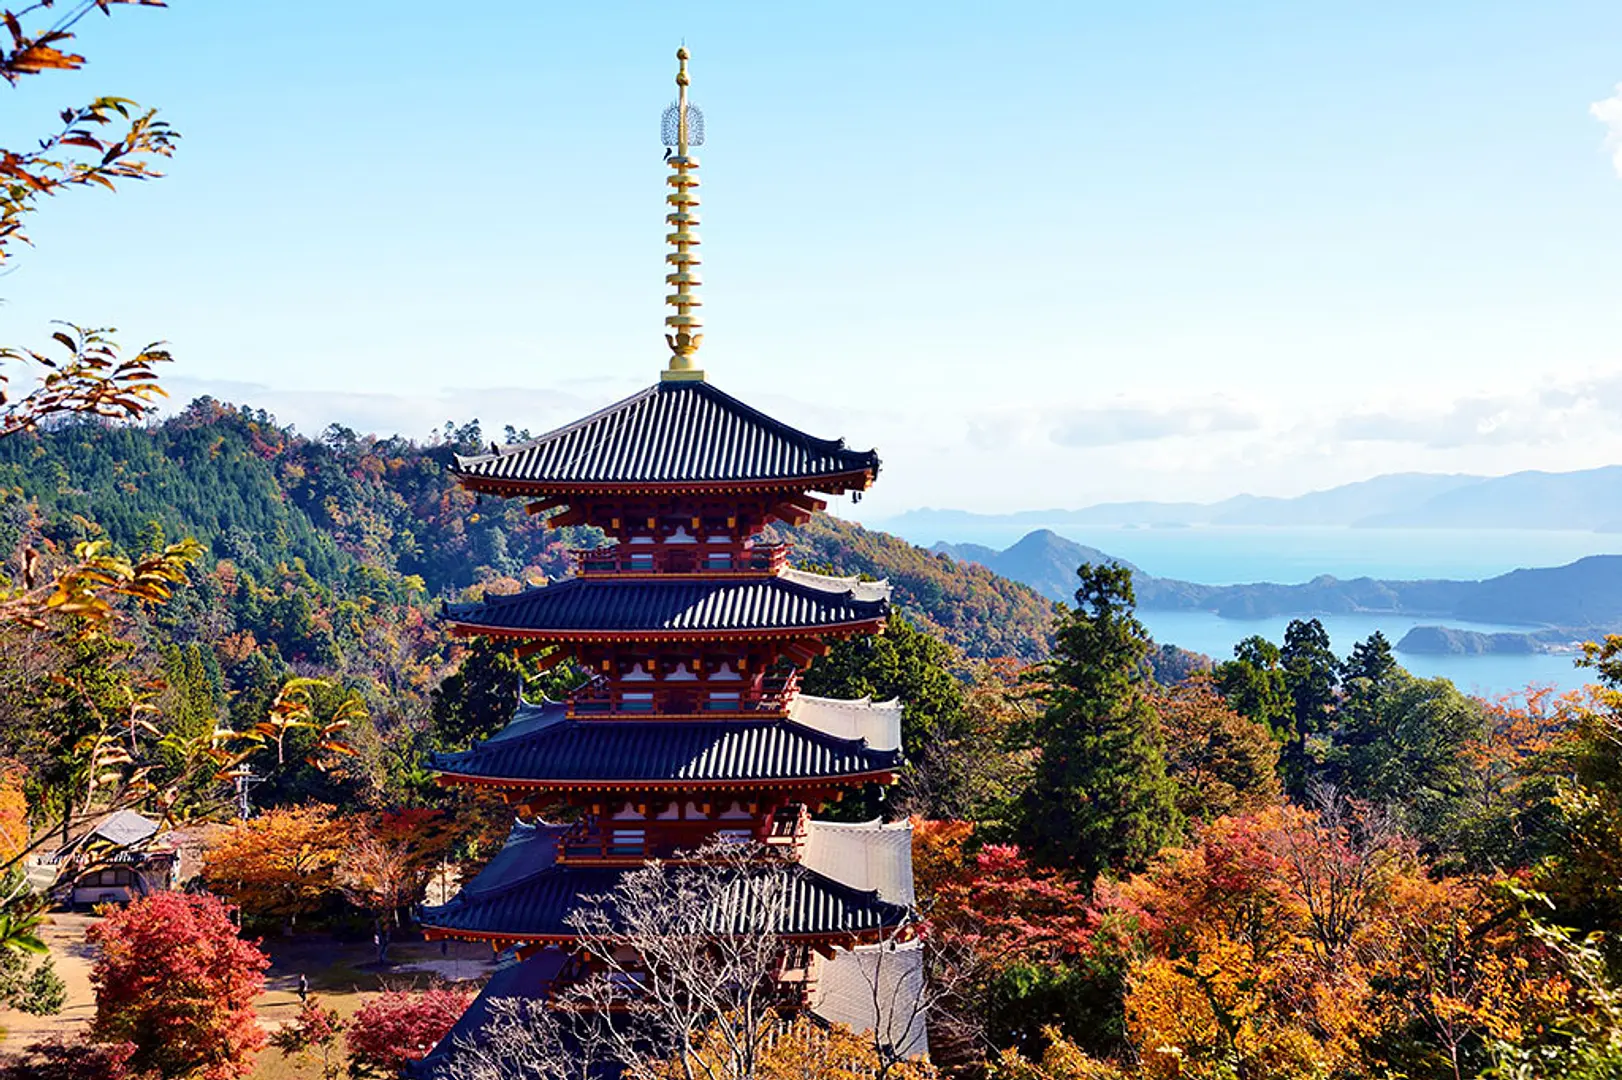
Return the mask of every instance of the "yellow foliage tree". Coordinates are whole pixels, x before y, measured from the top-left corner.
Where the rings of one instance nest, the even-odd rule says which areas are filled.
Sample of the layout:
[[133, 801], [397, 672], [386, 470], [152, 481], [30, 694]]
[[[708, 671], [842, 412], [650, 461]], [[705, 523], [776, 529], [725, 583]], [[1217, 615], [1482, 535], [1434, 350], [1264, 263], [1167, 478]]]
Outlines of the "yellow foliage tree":
[[211, 890], [231, 900], [249, 915], [281, 919], [290, 927], [300, 915], [316, 911], [337, 890], [337, 866], [349, 840], [350, 824], [334, 818], [329, 807], [320, 806], [274, 809], [250, 820], [236, 823], [204, 857], [203, 877]]
[[1488, 885], [1459, 879], [1431, 879], [1406, 843], [1376, 814], [1339, 801], [1311, 811], [1285, 806], [1243, 818], [1219, 818], [1187, 847], [1163, 851], [1147, 871], [1120, 885], [1100, 887], [1105, 909], [1127, 916], [1144, 931], [1146, 951], [1127, 973], [1126, 1028], [1144, 1078], [1212, 1080], [1380, 1075], [1424, 1068], [1426, 1075], [1476, 1076], [1487, 1047], [1495, 1040], [1513, 1040], [1556, 1014], [1569, 989], [1515, 926], [1497, 917]]
[[1125, 1080], [1133, 1074], [1115, 1063], [1094, 1058], [1066, 1039], [1058, 1029], [1049, 1026], [1042, 1031], [1047, 1047], [1040, 1059], [1034, 1062], [1025, 1058], [1015, 1049], [1004, 1050], [988, 1065], [987, 1080]]
[[763, 1023], [772, 1030], [762, 1032], [760, 1038], [743, 1045], [729, 1038], [721, 1026], [712, 1026], [697, 1036], [689, 1052], [632, 1070], [634, 1080], [684, 1080], [696, 1076], [709, 1080], [936, 1080], [937, 1072], [925, 1060], [883, 1064], [871, 1038], [841, 1025], [823, 1025], [802, 1016], [786, 1024], [774, 1018]]
[[30, 840], [27, 801], [23, 785], [24, 773], [21, 767], [13, 765], [9, 767], [0, 766], [0, 861], [9, 862], [25, 850]]

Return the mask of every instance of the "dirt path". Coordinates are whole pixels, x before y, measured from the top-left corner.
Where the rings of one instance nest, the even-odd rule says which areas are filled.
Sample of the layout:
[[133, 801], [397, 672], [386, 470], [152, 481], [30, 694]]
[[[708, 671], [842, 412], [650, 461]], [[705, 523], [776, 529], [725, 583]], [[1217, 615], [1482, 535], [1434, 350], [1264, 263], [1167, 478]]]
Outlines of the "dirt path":
[[[308, 978], [311, 991], [346, 1018], [381, 988], [449, 982], [482, 981], [491, 972], [493, 956], [486, 945], [403, 942], [390, 948], [390, 965], [379, 969], [371, 943], [345, 943], [320, 935], [265, 939], [260, 945], [272, 957], [264, 993], [255, 1004], [262, 1025], [271, 1030], [292, 1019], [298, 1011], [297, 985], [300, 973]], [[87, 1027], [94, 1015], [94, 992], [89, 978], [95, 949], [85, 940], [85, 931], [99, 919], [91, 914], [54, 913], [41, 934], [67, 987], [67, 1002], [58, 1016], [40, 1017], [0, 1008], [0, 1027], [4, 1028], [0, 1057], [15, 1053], [26, 1045], [56, 1036], [70, 1037]], [[302, 1080], [319, 1074], [271, 1049], [262, 1053], [252, 1080]]]
[[67, 986], [67, 1000], [63, 1011], [57, 1016], [35, 1016], [0, 1007], [0, 1026], [6, 1031], [0, 1049], [12, 1049], [55, 1036], [70, 1036], [86, 1027], [94, 1016], [94, 994], [90, 979], [94, 950], [85, 939], [85, 930], [98, 919], [87, 914], [59, 913], [52, 915], [40, 935], [49, 948], [57, 971]]

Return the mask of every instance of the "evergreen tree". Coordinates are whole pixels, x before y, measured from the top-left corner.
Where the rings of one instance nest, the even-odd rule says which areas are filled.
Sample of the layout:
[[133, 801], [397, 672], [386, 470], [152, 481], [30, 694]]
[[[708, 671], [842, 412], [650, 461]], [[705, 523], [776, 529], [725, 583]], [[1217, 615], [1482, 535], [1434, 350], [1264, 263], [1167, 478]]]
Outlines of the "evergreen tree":
[[1375, 631], [1369, 638], [1356, 644], [1342, 667], [1341, 675], [1343, 684], [1349, 688], [1353, 681], [1361, 679], [1377, 686], [1398, 667], [1389, 640], [1379, 631]]
[[437, 749], [460, 750], [495, 733], [511, 721], [519, 701], [523, 675], [520, 663], [509, 650], [501, 648], [484, 638], [476, 638], [469, 648], [458, 671], [446, 677], [431, 695], [431, 741]]
[[1340, 664], [1332, 649], [1329, 636], [1319, 619], [1293, 620], [1287, 627], [1280, 659], [1290, 704], [1289, 724], [1282, 733], [1284, 744], [1280, 762], [1287, 791], [1298, 796], [1304, 794], [1317, 768], [1312, 737], [1328, 732], [1333, 721]]
[[[909, 767], [901, 792], [911, 813], [951, 815], [974, 803], [976, 770], [962, 767], [965, 755], [995, 753], [968, 714], [964, 684], [954, 672], [963, 658], [948, 643], [920, 630], [904, 618], [893, 614], [883, 633], [838, 642], [803, 675], [801, 686], [806, 694], [842, 699], [871, 697], [878, 701], [897, 699], [903, 702], [902, 743]], [[858, 798], [848, 798], [824, 814], [836, 820], [866, 820], [886, 814], [886, 790], [873, 784]]]
[[1488, 723], [1484, 704], [1459, 692], [1448, 679], [1420, 679], [1397, 667], [1377, 683], [1361, 676], [1351, 683], [1360, 704], [1343, 712], [1326, 764], [1337, 786], [1348, 796], [1395, 808], [1407, 829], [1420, 838], [1433, 855], [1453, 852], [1472, 770], [1467, 749], [1481, 743]]
[[1276, 734], [1281, 733], [1290, 708], [1278, 646], [1257, 634], [1236, 643], [1233, 660], [1216, 665], [1213, 674], [1217, 689], [1235, 711], [1265, 726]]
[[802, 690], [811, 695], [850, 699], [870, 696], [879, 701], [899, 699], [903, 702], [903, 747], [910, 759], [917, 760], [930, 741], [960, 736], [964, 730], [965, 689], [951, 669], [960, 660], [948, 644], [917, 629], [904, 617], [891, 616], [884, 633], [835, 643], [802, 677]]
[[1120, 874], [1137, 870], [1180, 833], [1181, 819], [1176, 807], [1176, 787], [1168, 775], [1158, 717], [1148, 698], [1145, 659], [1152, 645], [1145, 630], [1133, 614], [1135, 599], [1129, 570], [1120, 566], [1085, 564], [1078, 569], [1077, 606], [1063, 618], [1057, 630], [1054, 651], [1045, 668], [1048, 709], [1039, 722], [1035, 741], [1041, 756], [1019, 828], [1020, 841], [1041, 863], [1080, 871], [1090, 878], [1104, 872]]
[[1382, 698], [1393, 677], [1403, 673], [1392, 656], [1389, 641], [1377, 631], [1364, 641], [1357, 643], [1342, 667], [1342, 694], [1331, 753], [1331, 773], [1339, 784], [1347, 781], [1347, 762], [1364, 758], [1378, 752], [1378, 740], [1384, 737], [1379, 716]]

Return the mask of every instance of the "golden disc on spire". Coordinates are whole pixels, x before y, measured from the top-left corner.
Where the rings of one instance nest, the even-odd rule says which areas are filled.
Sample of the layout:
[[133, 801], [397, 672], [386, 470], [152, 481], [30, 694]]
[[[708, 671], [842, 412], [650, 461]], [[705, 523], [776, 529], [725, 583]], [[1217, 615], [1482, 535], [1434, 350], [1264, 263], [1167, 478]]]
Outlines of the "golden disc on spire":
[[695, 249], [701, 242], [697, 232], [699, 200], [696, 193], [698, 160], [688, 154], [691, 147], [703, 144], [703, 118], [700, 109], [688, 103], [688, 50], [683, 46], [676, 51], [679, 67], [676, 77], [678, 100], [665, 110], [662, 133], [671, 174], [665, 183], [674, 190], [665, 198], [670, 208], [665, 220], [674, 229], [665, 236], [672, 248], [665, 260], [673, 268], [664, 280], [676, 290], [666, 297], [666, 303], [676, 311], [666, 317], [666, 340], [672, 354], [661, 379], [668, 381], [703, 381], [705, 377], [694, 357], [702, 341], [702, 319], [695, 311], [702, 305], [694, 290], [702, 281], [697, 268], [702, 262]]

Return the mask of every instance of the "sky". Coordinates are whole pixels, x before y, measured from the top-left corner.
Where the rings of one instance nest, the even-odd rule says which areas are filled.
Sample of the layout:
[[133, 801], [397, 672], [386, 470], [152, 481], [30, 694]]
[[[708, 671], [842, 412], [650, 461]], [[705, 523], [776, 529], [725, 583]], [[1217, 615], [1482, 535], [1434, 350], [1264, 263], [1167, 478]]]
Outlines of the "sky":
[[175, 0], [79, 24], [84, 72], [38, 76], [0, 94], [0, 146], [42, 135], [59, 107], [104, 92], [158, 106], [185, 138], [162, 181], [53, 199], [29, 224], [33, 241], [0, 276], [0, 342], [43, 344], [53, 319], [114, 328], [128, 345], [166, 339], [177, 357], [165, 379], [178, 406], [199, 393], [267, 409], [307, 433], [331, 424], [424, 437], [450, 420], [541, 432], [650, 384], [663, 364], [663, 175], [657, 122], [672, 96], [677, 44], [692, 49], [693, 99], [703, 108], [704, 366], [719, 387], [809, 431], [880, 449], [885, 471], [861, 511], [874, 519], [922, 505], [987, 511], [1078, 506], [1114, 499], [1218, 499], [1242, 492], [1289, 495], [1393, 471], [1502, 472], [1622, 463], [1622, 5], [1601, 2], [1123, 3], [562, 4]]

